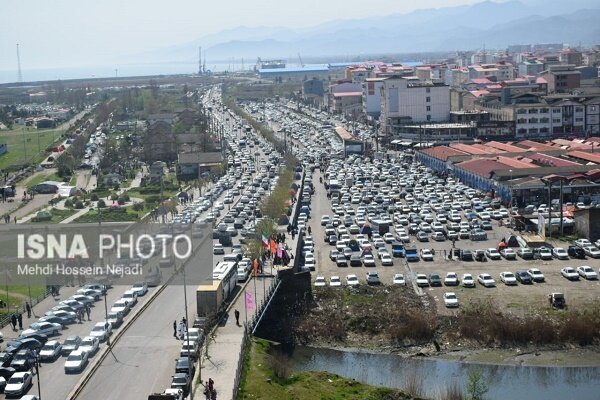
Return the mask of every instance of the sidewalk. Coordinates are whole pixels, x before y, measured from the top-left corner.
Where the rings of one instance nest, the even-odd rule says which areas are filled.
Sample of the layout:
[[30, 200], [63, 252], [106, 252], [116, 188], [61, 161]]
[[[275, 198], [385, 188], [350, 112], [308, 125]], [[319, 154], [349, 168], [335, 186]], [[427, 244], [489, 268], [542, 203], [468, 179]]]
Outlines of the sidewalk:
[[[264, 296], [263, 286], [268, 288], [274, 279], [270, 277], [260, 277], [251, 279], [230, 308], [228, 314], [225, 319], [208, 340], [208, 355], [203, 358], [201, 375], [204, 382], [211, 378], [215, 381], [215, 386], [220, 400], [236, 400], [232, 398], [239, 360], [242, 354], [242, 344], [244, 336], [244, 323], [246, 319], [244, 291], [252, 295], [254, 302], [253, 308], [247, 311], [248, 322], [252, 315], [263, 300]], [[240, 312], [240, 326], [236, 325], [234, 314], [235, 309]], [[202, 396], [200, 391], [197, 396]]]

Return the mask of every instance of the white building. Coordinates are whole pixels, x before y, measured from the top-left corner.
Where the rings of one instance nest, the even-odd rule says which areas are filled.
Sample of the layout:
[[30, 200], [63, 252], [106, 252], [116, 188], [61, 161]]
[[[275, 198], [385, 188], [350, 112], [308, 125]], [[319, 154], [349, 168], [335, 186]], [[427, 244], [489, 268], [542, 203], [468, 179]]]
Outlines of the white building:
[[383, 85], [385, 78], [367, 78], [365, 83], [363, 83], [363, 113], [366, 115], [371, 116], [375, 118], [379, 117], [381, 113], [381, 89]]
[[381, 91], [381, 114], [380, 119], [383, 133], [393, 134], [402, 124], [420, 122], [444, 122], [449, 120], [450, 110], [450, 93], [449, 86], [441, 83], [434, 83], [430, 81], [422, 81], [415, 77], [400, 77], [395, 76], [384, 79]]

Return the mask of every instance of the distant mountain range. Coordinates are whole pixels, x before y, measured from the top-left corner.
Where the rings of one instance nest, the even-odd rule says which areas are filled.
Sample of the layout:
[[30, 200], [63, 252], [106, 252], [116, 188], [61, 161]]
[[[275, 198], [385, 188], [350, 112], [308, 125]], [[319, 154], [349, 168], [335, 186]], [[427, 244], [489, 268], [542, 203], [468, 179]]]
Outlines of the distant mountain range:
[[202, 46], [210, 60], [227, 60], [234, 57], [238, 60], [243, 57], [252, 63], [256, 58], [295, 57], [299, 53], [303, 56], [327, 56], [467, 50], [481, 48], [503, 48], [510, 44], [549, 43], [590, 44], [600, 44], [600, 2], [596, 0], [572, 0], [565, 2], [542, 0], [512, 0], [505, 2], [486, 1], [472, 5], [432, 9], [423, 9], [407, 13], [361, 19], [332, 21], [306, 29], [294, 30], [283, 27], [240, 27], [209, 35], [185, 44], [161, 49], [144, 55], [150, 59], [194, 61], [198, 46]]

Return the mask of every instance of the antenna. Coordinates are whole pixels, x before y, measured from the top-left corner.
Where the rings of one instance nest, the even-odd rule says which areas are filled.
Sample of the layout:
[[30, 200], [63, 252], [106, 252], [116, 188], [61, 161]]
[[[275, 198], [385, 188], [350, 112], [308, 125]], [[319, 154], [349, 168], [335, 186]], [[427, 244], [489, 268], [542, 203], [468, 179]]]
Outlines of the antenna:
[[17, 42], [16, 47], [17, 56], [18, 70], [18, 82], [21, 83], [23, 82], [23, 79], [21, 65], [20, 56], [19, 45]]

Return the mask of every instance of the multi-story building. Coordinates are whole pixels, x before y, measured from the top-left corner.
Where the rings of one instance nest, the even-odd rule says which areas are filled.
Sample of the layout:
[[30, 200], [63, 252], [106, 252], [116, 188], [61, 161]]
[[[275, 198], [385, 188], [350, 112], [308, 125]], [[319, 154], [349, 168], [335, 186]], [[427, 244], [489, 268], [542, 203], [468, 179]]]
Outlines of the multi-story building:
[[363, 113], [374, 118], [379, 118], [381, 111], [381, 89], [383, 85], [384, 78], [381, 77], [377, 78], [367, 78], [365, 83], [363, 83], [363, 95], [362, 99], [363, 103]]
[[583, 63], [583, 54], [579, 51], [571, 48], [563, 50], [560, 54], [560, 61], [565, 64], [568, 64], [577, 66], [581, 66]]
[[427, 121], [436, 122], [449, 121], [450, 105], [450, 97], [449, 86], [441, 83], [435, 83], [431, 81], [422, 81], [416, 78], [392, 76], [383, 80], [381, 91], [381, 114], [380, 119], [383, 133], [392, 134], [403, 125], [401, 124]]
[[521, 62], [518, 66], [518, 72], [519, 76], [538, 76], [544, 69], [544, 63], [534, 58], [529, 58]]
[[328, 106], [331, 111], [348, 115], [351, 115], [362, 112], [362, 95], [363, 97], [362, 86], [360, 83], [354, 83], [347, 80], [342, 80], [330, 86]]
[[547, 81], [548, 85], [548, 91], [551, 93], [557, 92], [558, 93], [570, 92], [574, 89], [580, 88], [581, 80], [581, 75], [580, 71], [576, 70], [574, 65], [552, 65], [546, 70], [539, 75]]

